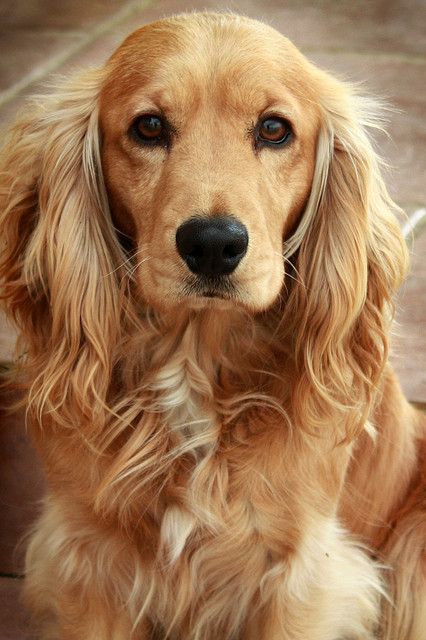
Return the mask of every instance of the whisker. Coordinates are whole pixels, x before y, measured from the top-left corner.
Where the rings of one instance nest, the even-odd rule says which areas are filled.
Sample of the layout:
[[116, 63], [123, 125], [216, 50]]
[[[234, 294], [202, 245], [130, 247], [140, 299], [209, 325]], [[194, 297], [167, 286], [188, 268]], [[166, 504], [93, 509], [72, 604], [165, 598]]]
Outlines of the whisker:
[[129, 274], [130, 278], [132, 278], [135, 272], [142, 264], [152, 258], [150, 257], [152, 256], [147, 256], [143, 258], [138, 262], [136, 264], [129, 272]]
[[130, 255], [114, 269], [108, 273], [103, 276], [106, 277], [110, 276], [120, 269], [121, 267], [125, 266], [128, 262], [132, 261], [137, 254], [141, 253], [144, 249], [142, 248], [135, 251]]
[[291, 267], [295, 272], [298, 277], [293, 277], [290, 273], [286, 271], [286, 276], [287, 276], [292, 279], [296, 282], [298, 283], [306, 289], [306, 286], [301, 277], [300, 274], [295, 266], [291, 261], [291, 260], [281, 253], [276, 251], [273, 253], [283, 259], [286, 263], [290, 265]]

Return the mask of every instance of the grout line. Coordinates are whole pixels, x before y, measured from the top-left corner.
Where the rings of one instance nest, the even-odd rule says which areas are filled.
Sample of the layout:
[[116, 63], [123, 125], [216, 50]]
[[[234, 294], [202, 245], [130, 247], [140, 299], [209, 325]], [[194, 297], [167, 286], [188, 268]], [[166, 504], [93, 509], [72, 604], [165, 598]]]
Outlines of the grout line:
[[426, 227], [426, 207], [415, 210], [412, 214], [411, 214], [406, 222], [402, 227], [402, 231], [405, 238], [412, 238], [420, 234], [424, 227]]
[[122, 22], [138, 10], [142, 10], [147, 8], [152, 4], [153, 0], [130, 0], [124, 7], [110, 17], [91, 29], [85, 37], [83, 36], [81, 40], [55, 56], [48, 62], [35, 69], [22, 78], [6, 90], [0, 94], [0, 107], [5, 105], [25, 89], [34, 83], [41, 80], [53, 72], [64, 63], [87, 46], [95, 41], [111, 29]]
[[86, 38], [82, 38], [79, 42], [67, 48], [52, 58], [50, 62], [43, 63], [38, 67], [35, 68], [14, 84], [0, 94], [0, 107], [4, 106], [11, 100], [17, 96], [25, 89], [34, 83], [41, 80], [52, 72], [73, 55], [79, 52], [79, 50], [91, 41]]

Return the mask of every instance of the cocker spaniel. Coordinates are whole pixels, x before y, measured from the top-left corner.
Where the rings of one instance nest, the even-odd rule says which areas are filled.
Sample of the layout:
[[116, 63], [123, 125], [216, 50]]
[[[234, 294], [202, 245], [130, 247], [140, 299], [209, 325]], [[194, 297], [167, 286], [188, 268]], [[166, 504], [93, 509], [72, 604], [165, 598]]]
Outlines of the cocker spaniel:
[[45, 469], [49, 489], [26, 556], [26, 596], [44, 639], [55, 640], [424, 640], [426, 636], [426, 575], [425, 420], [405, 401], [387, 359], [393, 295], [406, 272], [407, 254], [366, 128], [380, 125], [371, 102], [308, 62], [288, 40], [267, 25], [233, 15], [202, 13], [176, 16], [145, 26], [128, 37], [102, 69], [86, 72], [40, 102], [28, 105], [3, 152], [0, 193], [3, 251], [0, 268], [4, 305], [21, 332], [18, 377], [25, 388], [29, 426]]

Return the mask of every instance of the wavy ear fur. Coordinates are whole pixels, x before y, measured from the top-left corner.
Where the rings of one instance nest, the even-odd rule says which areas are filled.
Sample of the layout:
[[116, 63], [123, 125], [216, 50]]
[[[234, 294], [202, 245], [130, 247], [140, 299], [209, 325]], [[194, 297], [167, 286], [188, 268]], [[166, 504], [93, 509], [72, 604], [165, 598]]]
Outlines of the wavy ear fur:
[[6, 309], [16, 322], [23, 339], [22, 351], [27, 353], [27, 362], [33, 366], [32, 377], [37, 376], [31, 392], [32, 408], [40, 416], [43, 411], [52, 411], [56, 420], [75, 421], [75, 409], [68, 412], [67, 407], [80, 406], [83, 414], [90, 416], [106, 391], [119, 324], [119, 303], [118, 272], [114, 272], [114, 265], [123, 261], [118, 243], [113, 233], [100, 166], [97, 103], [102, 77], [100, 71], [92, 71], [59, 88], [56, 94], [42, 99], [41, 104], [27, 104], [26, 115], [15, 127], [9, 141], [3, 150], [0, 171], [0, 222], [4, 243], [0, 266], [2, 296]]
[[387, 357], [389, 324], [392, 317], [392, 297], [406, 272], [407, 250], [394, 214], [397, 208], [388, 195], [380, 171], [380, 162], [365, 131], [370, 126], [381, 129], [374, 103], [359, 96], [346, 86], [320, 72], [323, 110], [323, 126], [318, 147], [328, 151], [318, 154], [317, 173], [327, 175], [322, 194], [314, 194], [319, 204], [300, 246], [298, 253], [293, 259], [298, 275], [298, 281], [291, 292], [288, 309], [295, 350], [298, 375], [293, 394], [294, 415], [301, 427], [317, 429], [327, 424], [336, 424], [335, 413], [340, 411], [342, 430], [336, 437], [345, 440], [351, 439], [362, 428], [369, 413]]

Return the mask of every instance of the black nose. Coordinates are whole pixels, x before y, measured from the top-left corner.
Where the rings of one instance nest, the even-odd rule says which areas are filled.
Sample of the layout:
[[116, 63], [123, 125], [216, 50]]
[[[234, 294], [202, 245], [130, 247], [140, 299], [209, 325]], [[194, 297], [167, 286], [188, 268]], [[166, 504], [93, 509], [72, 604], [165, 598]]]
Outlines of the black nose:
[[185, 222], [176, 231], [176, 244], [179, 253], [191, 271], [196, 274], [210, 276], [226, 275], [233, 272], [247, 251], [248, 243], [248, 234], [245, 226], [232, 217], [220, 216], [214, 217], [197, 217], [191, 218]]

